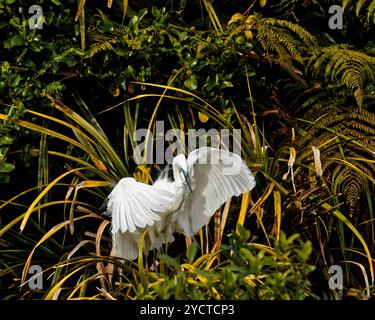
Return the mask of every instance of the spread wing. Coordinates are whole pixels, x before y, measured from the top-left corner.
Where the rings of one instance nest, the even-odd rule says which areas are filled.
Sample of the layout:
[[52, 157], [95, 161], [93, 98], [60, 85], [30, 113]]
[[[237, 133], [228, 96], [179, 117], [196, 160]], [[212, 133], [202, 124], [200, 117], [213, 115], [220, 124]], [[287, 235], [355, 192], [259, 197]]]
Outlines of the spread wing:
[[232, 197], [249, 191], [255, 187], [255, 180], [248, 167], [241, 158], [241, 157], [228, 151], [214, 148], [199, 148], [190, 153], [187, 160], [189, 173], [192, 185], [193, 192], [186, 191], [183, 209], [179, 212], [177, 221], [179, 226], [186, 235], [194, 235], [201, 227], [207, 223], [209, 219], [220, 207], [224, 203]]
[[167, 211], [172, 204], [173, 206], [174, 194], [164, 189], [138, 182], [132, 178], [122, 178], [112, 191], [108, 197], [107, 210], [112, 215], [112, 233], [123, 232], [133, 232], [138, 228], [145, 228], [147, 225], [152, 226], [155, 222], [160, 220], [163, 213]]

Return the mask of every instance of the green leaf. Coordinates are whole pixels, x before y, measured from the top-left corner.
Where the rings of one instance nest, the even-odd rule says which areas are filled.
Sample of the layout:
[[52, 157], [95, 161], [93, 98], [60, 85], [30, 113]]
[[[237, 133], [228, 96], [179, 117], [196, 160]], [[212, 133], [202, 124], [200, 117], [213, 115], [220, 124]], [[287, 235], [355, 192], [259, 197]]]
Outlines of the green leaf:
[[12, 48], [11, 41], [12, 40], [8, 39], [6, 40], [5, 40], [3, 44], [4, 44], [4, 48], [7, 49]]
[[111, 20], [100, 10], [98, 10], [102, 19], [103, 22], [104, 23], [99, 26], [98, 30], [103, 33], [106, 32], [112, 31], [113, 29], [113, 24]]
[[180, 268], [180, 266], [179, 262], [175, 259], [167, 255], [161, 255], [160, 254], [159, 259], [167, 264], [167, 265], [178, 268], [179, 266]]
[[186, 254], [187, 258], [190, 264], [191, 263], [194, 261], [198, 248], [198, 246], [196, 242], [192, 242], [190, 246], [188, 248]]
[[[361, 243], [365, 251], [366, 255], [368, 259], [372, 282], [374, 282], [374, 272], [373, 263], [372, 259], [371, 252], [366, 242], [359, 231], [356, 228], [341, 212], [337, 210], [333, 210], [332, 213], [350, 229], [358, 239]], [[331, 208], [328, 204], [324, 203], [322, 207], [329, 209]]]
[[245, 41], [244, 37], [242, 36], [237, 36], [235, 40], [236, 43], [239, 44], [239, 45], [244, 43]]
[[185, 87], [191, 90], [196, 90], [197, 88], [197, 81], [194, 75], [191, 76], [191, 77], [184, 81], [184, 83]]
[[0, 137], [0, 146], [9, 145], [13, 143], [14, 139], [14, 138], [8, 135], [5, 135]]
[[233, 86], [232, 82], [228, 81], [223, 81], [222, 86], [222, 88], [233, 87]]
[[9, 147], [1, 147], [0, 150], [0, 161], [1, 163], [4, 159], [9, 149]]
[[33, 70], [35, 70], [36, 66], [36, 65], [33, 61], [29, 59], [25, 59], [23, 63], [23, 67], [24, 66], [31, 68]]
[[30, 46], [30, 47], [32, 51], [37, 53], [41, 51], [40, 44], [35, 42], [33, 42]]
[[51, 69], [52, 73], [56, 74], [59, 68], [58, 64], [56, 63], [52, 63], [51, 65]]
[[300, 243], [301, 249], [295, 249], [296, 252], [298, 256], [301, 260], [301, 261], [306, 262], [309, 257], [312, 251], [312, 245], [310, 241], [304, 242], [303, 243], [300, 239]]
[[131, 30], [135, 30], [138, 26], [139, 19], [137, 15], [136, 15], [132, 17], [129, 22], [129, 27]]
[[1, 66], [1, 72], [4, 73], [8, 72], [8, 71], [10, 67], [10, 66], [9, 62], [5, 61], [4, 61]]
[[8, 173], [14, 170], [15, 168], [15, 166], [13, 164], [9, 163], [0, 163], [0, 173]]
[[24, 38], [20, 35], [16, 35], [11, 38], [11, 45], [14, 46], [22, 46], [25, 42], [24, 43]]
[[246, 248], [241, 248], [240, 251], [241, 256], [245, 258], [249, 263], [253, 263], [255, 261], [255, 257], [254, 256], [251, 252], [251, 251]]
[[10, 176], [8, 175], [0, 174], [0, 184], [5, 184], [10, 182]]
[[349, 0], [343, 0], [342, 2], [342, 6], [343, 12], [347, 6], [349, 2]]
[[18, 86], [21, 80], [21, 77], [18, 73], [17, 76], [14, 77], [11, 82], [11, 86], [16, 87]]
[[77, 64], [77, 61], [73, 55], [67, 54], [69, 55], [66, 55], [62, 61], [69, 67], [72, 67]]
[[19, 17], [13, 17], [13, 18], [9, 20], [9, 24], [17, 29], [18, 28], [21, 26], [21, 22]]

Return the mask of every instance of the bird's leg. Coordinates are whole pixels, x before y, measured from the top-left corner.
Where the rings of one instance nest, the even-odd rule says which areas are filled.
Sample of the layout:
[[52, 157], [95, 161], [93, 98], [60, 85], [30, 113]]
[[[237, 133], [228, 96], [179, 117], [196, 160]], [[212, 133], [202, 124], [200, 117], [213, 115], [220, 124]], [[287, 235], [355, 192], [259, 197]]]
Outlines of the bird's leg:
[[157, 254], [158, 250], [154, 248], [152, 250], [152, 264], [150, 268], [150, 271], [154, 271], [154, 272], [158, 273], [158, 266], [159, 264], [157, 260]]
[[192, 237], [188, 236], [185, 236], [186, 249], [188, 249], [190, 246], [192, 242]]
[[205, 226], [205, 230], [206, 242], [206, 252], [208, 255], [209, 251], [209, 235], [208, 222]]

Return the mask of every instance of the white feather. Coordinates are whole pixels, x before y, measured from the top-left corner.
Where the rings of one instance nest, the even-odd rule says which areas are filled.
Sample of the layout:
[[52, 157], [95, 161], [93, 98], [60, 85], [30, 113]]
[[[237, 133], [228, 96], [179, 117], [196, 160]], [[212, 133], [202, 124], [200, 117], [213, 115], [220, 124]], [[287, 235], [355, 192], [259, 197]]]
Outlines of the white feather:
[[[200, 148], [190, 153], [188, 160], [182, 154], [174, 158], [173, 165], [173, 174], [174, 180], [169, 179], [166, 170], [162, 174], [152, 186], [137, 182], [132, 178], [123, 178], [114, 188], [108, 198], [107, 210], [112, 216], [112, 229], [114, 246], [116, 255], [125, 259], [132, 260], [137, 258], [140, 235], [147, 229], [145, 241], [145, 252], [152, 249], [158, 249], [164, 244], [174, 241], [173, 233], [181, 232], [188, 236], [193, 236], [228, 199], [251, 190], [255, 185], [255, 180], [249, 169], [240, 156], [224, 150], [213, 148]], [[185, 173], [190, 177], [190, 181], [185, 180]]]
[[186, 192], [184, 209], [179, 212], [177, 221], [184, 234], [190, 236], [194, 235], [198, 230], [208, 222], [210, 217], [228, 200], [233, 196], [237, 196], [254, 188], [255, 184], [255, 180], [248, 167], [239, 156], [228, 151], [214, 148], [200, 148], [190, 153], [187, 161], [193, 188], [193, 193]]

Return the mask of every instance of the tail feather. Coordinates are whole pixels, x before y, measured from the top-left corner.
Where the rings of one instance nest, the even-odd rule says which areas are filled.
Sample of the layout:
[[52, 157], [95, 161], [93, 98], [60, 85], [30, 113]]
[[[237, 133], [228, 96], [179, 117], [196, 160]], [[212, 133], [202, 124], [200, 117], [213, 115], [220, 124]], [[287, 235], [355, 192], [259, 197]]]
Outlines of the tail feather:
[[113, 233], [113, 239], [114, 255], [121, 258], [128, 260], [135, 260], [138, 256], [138, 244], [133, 234], [132, 234], [128, 232], [123, 233], [119, 232], [115, 232], [117, 233]]

